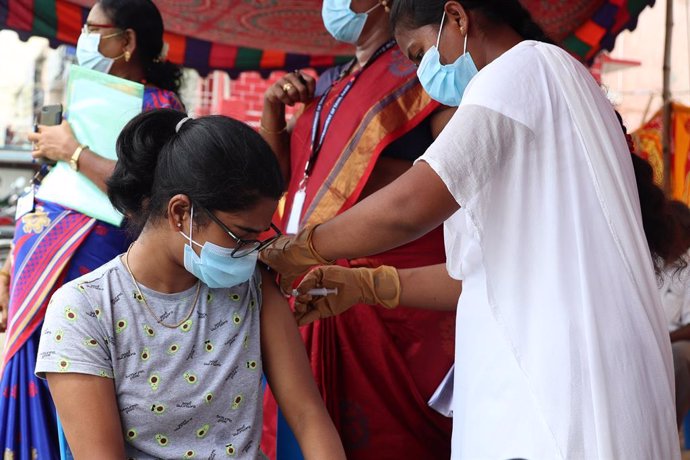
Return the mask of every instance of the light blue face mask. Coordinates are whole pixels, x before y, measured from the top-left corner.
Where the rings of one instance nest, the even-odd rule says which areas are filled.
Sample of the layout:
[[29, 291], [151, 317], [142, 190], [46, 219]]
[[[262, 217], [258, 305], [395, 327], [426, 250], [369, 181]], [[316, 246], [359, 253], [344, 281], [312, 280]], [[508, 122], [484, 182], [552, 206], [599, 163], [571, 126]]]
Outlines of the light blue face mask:
[[459, 106], [466, 88], [470, 81], [478, 72], [469, 52], [467, 52], [467, 42], [468, 34], [465, 34], [463, 54], [451, 64], [445, 65], [441, 64], [438, 48], [446, 14], [444, 10], [436, 45], [431, 47], [424, 55], [417, 71], [417, 75], [423, 87], [431, 98], [447, 106]]
[[342, 42], [354, 44], [358, 41], [367, 19], [369, 13], [382, 4], [378, 3], [367, 11], [362, 13], [355, 13], [350, 9], [351, 0], [324, 0], [322, 8], [322, 16], [324, 24], [329, 33], [337, 40]]
[[[192, 239], [193, 206], [191, 210], [189, 236], [179, 232], [190, 242], [184, 246], [184, 268], [211, 288], [229, 288], [248, 281], [254, 273], [258, 256], [258, 250], [243, 257], [237, 258], [230, 257], [234, 249], [222, 247], [207, 241], [202, 246]], [[196, 254], [192, 247], [192, 243], [201, 248], [200, 255]]]
[[76, 53], [77, 61], [80, 66], [105, 73], [109, 73], [114, 61], [123, 57], [124, 53], [115, 58], [110, 58], [103, 55], [99, 50], [99, 45], [102, 40], [108, 39], [122, 34], [124, 32], [118, 32], [103, 36], [97, 33], [88, 32], [87, 26], [85, 25], [79, 38], [76, 49]]
[[105, 73], [108, 73], [115, 59], [106, 57], [99, 52], [99, 45], [101, 37], [100, 34], [90, 33], [91, 34], [83, 33], [79, 36], [76, 52], [77, 61], [80, 66]]

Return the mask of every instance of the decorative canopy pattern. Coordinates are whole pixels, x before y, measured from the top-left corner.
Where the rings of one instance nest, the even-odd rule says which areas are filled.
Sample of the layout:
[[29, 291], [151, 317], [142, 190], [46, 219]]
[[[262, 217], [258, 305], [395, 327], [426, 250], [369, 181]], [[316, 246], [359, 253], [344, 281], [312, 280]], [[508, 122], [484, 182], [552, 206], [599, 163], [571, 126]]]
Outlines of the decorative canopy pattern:
[[[202, 74], [215, 69], [224, 70], [234, 74], [247, 70], [257, 70], [267, 73], [273, 70], [293, 70], [299, 68], [312, 67], [319, 70], [348, 59], [353, 49], [337, 42], [328, 35], [321, 22], [321, 0], [155, 0], [165, 19], [166, 39], [170, 46], [168, 57], [172, 62], [196, 69]], [[655, 0], [521, 0], [548, 34], [583, 61], [591, 61], [600, 50], [613, 48], [615, 38], [622, 30], [635, 27], [638, 15], [647, 5], [653, 5]], [[47, 37], [53, 45], [65, 43], [74, 45], [93, 1], [87, 0], [0, 0], [0, 29], [14, 29], [24, 38], [33, 35]]]

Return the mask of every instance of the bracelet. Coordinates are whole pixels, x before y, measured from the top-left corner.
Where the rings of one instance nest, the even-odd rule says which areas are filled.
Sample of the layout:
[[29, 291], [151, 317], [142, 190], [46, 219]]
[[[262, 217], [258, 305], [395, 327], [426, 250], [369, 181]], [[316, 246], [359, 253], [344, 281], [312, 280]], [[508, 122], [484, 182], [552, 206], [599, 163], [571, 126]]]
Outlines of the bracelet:
[[71, 169], [76, 172], [79, 171], [79, 167], [78, 162], [81, 155], [84, 150], [89, 148], [88, 145], [82, 144], [80, 144], [75, 150], [71, 157], [70, 161], [69, 162]]
[[281, 134], [288, 131], [287, 130], [287, 125], [286, 125], [281, 129], [277, 131], [275, 131], [269, 130], [264, 127], [262, 123], [260, 123], [259, 128], [262, 131], [268, 134], [274, 134], [272, 135]]
[[0, 276], [4, 277], [9, 279], [11, 276], [10, 272], [6, 271], [8, 270], [0, 269]]

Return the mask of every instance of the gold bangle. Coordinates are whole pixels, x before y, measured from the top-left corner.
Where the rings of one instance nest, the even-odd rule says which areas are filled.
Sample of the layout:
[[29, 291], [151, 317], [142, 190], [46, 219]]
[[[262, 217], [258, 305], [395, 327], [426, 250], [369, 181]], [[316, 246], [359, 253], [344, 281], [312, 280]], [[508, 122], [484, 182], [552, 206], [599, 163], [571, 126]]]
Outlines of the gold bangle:
[[277, 131], [275, 131], [269, 130], [264, 127], [262, 123], [260, 123], [259, 128], [262, 131], [268, 134], [274, 134], [272, 135], [281, 134], [288, 131], [287, 130], [287, 125], [286, 125], [281, 129]]
[[82, 144], [80, 144], [75, 150], [70, 159], [69, 164], [72, 170], [76, 171], [75, 172], [79, 171], [79, 167], [78, 162], [80, 157], [84, 150], [89, 149], [88, 145]]
[[2, 269], [1, 271], [0, 269], [0, 276], [5, 277], [9, 279], [11, 276], [10, 272], [9, 272], [6, 270]]

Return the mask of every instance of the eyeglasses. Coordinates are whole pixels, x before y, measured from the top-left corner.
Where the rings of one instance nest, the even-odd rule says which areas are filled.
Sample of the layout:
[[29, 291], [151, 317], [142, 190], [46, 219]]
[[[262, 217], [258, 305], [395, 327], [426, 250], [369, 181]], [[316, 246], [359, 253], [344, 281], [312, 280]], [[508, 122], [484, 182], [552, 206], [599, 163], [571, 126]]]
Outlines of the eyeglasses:
[[[94, 34], [99, 33], [97, 29], [117, 28], [117, 25], [109, 24], [85, 23], [82, 28], [82, 34]], [[120, 35], [125, 32], [121, 30], [117, 32], [107, 35], [101, 36], [101, 40], [111, 38]]]
[[283, 234], [272, 222], [269, 227], [277, 234], [263, 241], [259, 240], [245, 240], [238, 237], [210, 211], [202, 207], [203, 210], [209, 217], [212, 220], [235, 241], [236, 246], [231, 254], [231, 258], [240, 258], [248, 255], [256, 251], [261, 251], [272, 243]]

